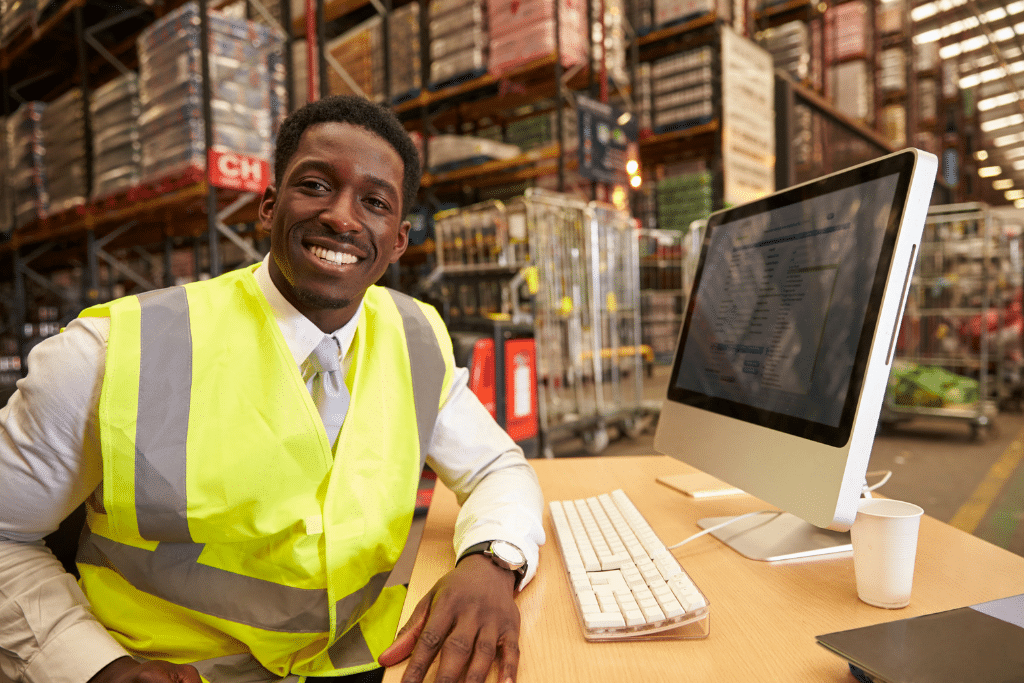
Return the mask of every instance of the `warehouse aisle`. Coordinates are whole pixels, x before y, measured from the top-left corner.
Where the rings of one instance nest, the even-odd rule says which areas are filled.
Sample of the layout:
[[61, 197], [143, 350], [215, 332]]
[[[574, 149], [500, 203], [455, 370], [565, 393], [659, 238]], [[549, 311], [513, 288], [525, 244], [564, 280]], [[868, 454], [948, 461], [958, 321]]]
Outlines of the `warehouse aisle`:
[[[876, 437], [868, 472], [892, 470], [893, 476], [878, 492], [888, 497], [906, 500], [921, 506], [929, 515], [1024, 556], [1024, 415], [1017, 413], [1000, 413], [991, 430], [975, 440], [967, 423], [929, 419], [914, 420]], [[653, 454], [654, 427], [634, 439], [614, 438], [602, 455]], [[659, 366], [644, 391], [653, 400], [661, 400], [669, 369]], [[559, 456], [587, 455], [580, 444], [565, 443], [557, 452]], [[879, 477], [872, 476], [868, 478], [873, 484]]]

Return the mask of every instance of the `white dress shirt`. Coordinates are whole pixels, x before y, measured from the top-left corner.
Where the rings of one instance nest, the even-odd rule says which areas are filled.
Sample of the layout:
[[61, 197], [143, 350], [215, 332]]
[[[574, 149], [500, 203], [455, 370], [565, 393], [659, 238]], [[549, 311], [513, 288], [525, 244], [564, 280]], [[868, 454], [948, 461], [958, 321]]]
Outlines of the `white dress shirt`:
[[[0, 680], [82, 683], [125, 652], [92, 616], [82, 591], [39, 539], [52, 532], [100, 483], [102, 472], [97, 407], [104, 370], [109, 323], [108, 318], [78, 318], [61, 333], [33, 347], [28, 359], [29, 372], [0, 414]], [[544, 540], [542, 517], [543, 501], [535, 474], [519, 448], [496, 423], [467, 385], [468, 371], [458, 367], [448, 395], [438, 415], [426, 461], [463, 504], [458, 520], [454, 540], [456, 555], [477, 542], [502, 538], [520, 547], [528, 558], [528, 573], [520, 586], [524, 586], [536, 572], [539, 546]], [[324, 333], [288, 303], [270, 279], [265, 260], [254, 274], [297, 365], [301, 366]], [[345, 368], [360, 315], [358, 311], [350, 322], [332, 334], [338, 339]]]

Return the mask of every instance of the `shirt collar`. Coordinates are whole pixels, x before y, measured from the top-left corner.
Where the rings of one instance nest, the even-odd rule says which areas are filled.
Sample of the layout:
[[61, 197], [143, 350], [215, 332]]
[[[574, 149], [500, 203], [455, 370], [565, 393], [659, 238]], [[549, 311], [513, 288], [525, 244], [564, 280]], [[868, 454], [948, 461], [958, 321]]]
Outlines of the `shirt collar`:
[[[287, 345], [297, 365], [301, 365], [307, 358], [323, 337], [324, 332], [298, 311], [291, 303], [286, 300], [270, 277], [268, 264], [270, 257], [269, 253], [254, 273], [257, 283], [268, 302]], [[345, 357], [354, 337], [363, 306], [361, 300], [359, 306], [352, 318], [343, 326], [330, 334], [338, 340], [341, 358]]]

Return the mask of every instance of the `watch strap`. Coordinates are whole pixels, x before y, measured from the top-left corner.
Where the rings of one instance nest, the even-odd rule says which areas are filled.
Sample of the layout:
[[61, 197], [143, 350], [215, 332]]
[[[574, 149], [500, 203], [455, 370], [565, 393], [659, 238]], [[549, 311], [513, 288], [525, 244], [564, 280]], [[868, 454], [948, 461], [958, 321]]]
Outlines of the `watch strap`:
[[[476, 554], [488, 554], [493, 540], [476, 543], [470, 546], [460, 555], [456, 562], [456, 565], [467, 557]], [[525, 564], [517, 570], [511, 570], [515, 576], [514, 587], [517, 588], [522, 580], [525, 576], [527, 568], [527, 564]]]

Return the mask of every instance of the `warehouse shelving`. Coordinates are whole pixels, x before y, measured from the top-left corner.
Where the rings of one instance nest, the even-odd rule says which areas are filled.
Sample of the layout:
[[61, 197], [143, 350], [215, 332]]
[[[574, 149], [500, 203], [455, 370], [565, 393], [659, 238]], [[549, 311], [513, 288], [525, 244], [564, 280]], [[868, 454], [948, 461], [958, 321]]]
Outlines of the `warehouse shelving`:
[[[0, 279], [4, 311], [0, 326], [1, 384], [7, 385], [25, 370], [25, 359], [32, 345], [44, 336], [52, 335], [85, 307], [127, 291], [139, 291], [221, 272], [262, 258], [261, 239], [253, 232], [257, 194], [215, 187], [201, 170], [193, 170], [119, 192], [24, 224], [0, 236], [0, 259], [11, 266]], [[1, 49], [3, 114], [10, 114], [11, 102], [27, 96], [49, 100], [72, 86], [83, 88], [85, 130], [89, 131], [88, 94], [92, 88], [136, 65], [135, 38], [151, 22], [185, 3], [175, 0], [153, 7], [143, 2], [112, 10], [104, 3], [94, 4], [89, 0], [68, 0], [51, 5], [36, 29], [21, 33]], [[92, 197], [92, 155], [86, 154], [87, 196]], [[54, 69], [42, 54], [66, 64], [69, 59], [78, 69]], [[200, 41], [205, 71], [207, 41]], [[18, 83], [11, 83], [13, 75], [28, 76]], [[67, 54], [69, 33], [74, 52]], [[204, 36], [208, 21], [199, 22]], [[204, 102], [211, 98], [207, 87]]]
[[[103, 247], [108, 253], [133, 259], [141, 249], [164, 259], [163, 252], [192, 248], [194, 270], [215, 272], [230, 260], [254, 258], [255, 195], [214, 188], [201, 176], [148, 196], [135, 195], [84, 206], [19, 230], [0, 248], [0, 257], [13, 263], [12, 272], [26, 276], [29, 288], [42, 286], [28, 272], [45, 276], [65, 258], [91, 267], [90, 242], [121, 232]], [[634, 109], [636, 93], [627, 84], [613, 83], [609, 90], [589, 35], [589, 62], [565, 68], [558, 51], [500, 75], [484, 74], [432, 90], [428, 86], [392, 105], [408, 128], [425, 136], [447, 131], [471, 133], [485, 121], [501, 126], [524, 116], [569, 110], [577, 94], [608, 98], [625, 110]], [[889, 149], [876, 132], [840, 114], [807, 84], [775, 79], [775, 187], [786, 185], [882, 154]], [[576, 154], [561, 145], [568, 131], [559, 130], [551, 143], [506, 160], [424, 174], [422, 200], [430, 214], [444, 206], [471, 204], [509, 188], [523, 188], [543, 182], [558, 189], [578, 189], [596, 199], [603, 188], [591, 183], [569, 188], [577, 169]], [[712, 116], [680, 129], [648, 132], [637, 144], [646, 182], [652, 185], [661, 169], [704, 159], [713, 181], [711, 209], [721, 208], [728, 200], [723, 142], [730, 132], [719, 78], [712, 85]], [[375, 13], [387, 19], [402, 0], [315, 0], [312, 24], [303, 14], [292, 16], [292, 3], [287, 0], [272, 8], [281, 23], [292, 28], [286, 39], [313, 38], [317, 52], [319, 88], [324, 91], [329, 65], [323, 54], [325, 27], [341, 31]], [[628, 35], [633, 76], [637, 65], [700, 46], [720, 48], [722, 27], [733, 23], [742, 27], [746, 21], [710, 13]], [[33, 31], [0, 51], [4, 95], [11, 89], [11, 73], [51, 42], [67, 36], [66, 26], [95, 0], [65, 0]], [[139, 14], [127, 30], [99, 35], [99, 41], [115, 57], [133, 66], [133, 39], [140, 21], [150, 21], [182, 3], [178, 0], [154, 8], [140, 1], [125, 10]], [[409, 288], [433, 266], [433, 243], [412, 246], [399, 267], [388, 273], [390, 283]], [[799, 16], [820, 17], [819, 2], [795, 0], [752, 13], [751, 32], [759, 25]], [[79, 49], [77, 80], [93, 85], [115, 73], [91, 42]], [[798, 138], [801, 119], [821, 132], [821, 155], [801, 161], [789, 142]], [[17, 310], [4, 319], [7, 338], [20, 336]], [[66, 73], [42, 94], [50, 98], [72, 83]], [[421, 40], [423, 83], [428, 83], [428, 44]], [[414, 0], [421, 8], [421, 39], [426, 35], [426, 0]], [[47, 245], [48, 249], [27, 263], [18, 261]], [[289, 67], [289, 99], [294, 99], [294, 73]], [[266, 7], [251, 5], [253, 15], [266, 16]], [[289, 43], [283, 56], [287, 64], [293, 55]], [[684, 293], [686, 283], [681, 281], [673, 289]], [[221, 0], [208, 0], [214, 6], [229, 4]], [[88, 12], [82, 28], [88, 33]]]

